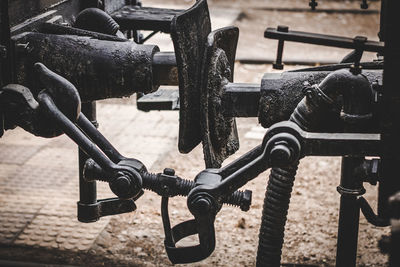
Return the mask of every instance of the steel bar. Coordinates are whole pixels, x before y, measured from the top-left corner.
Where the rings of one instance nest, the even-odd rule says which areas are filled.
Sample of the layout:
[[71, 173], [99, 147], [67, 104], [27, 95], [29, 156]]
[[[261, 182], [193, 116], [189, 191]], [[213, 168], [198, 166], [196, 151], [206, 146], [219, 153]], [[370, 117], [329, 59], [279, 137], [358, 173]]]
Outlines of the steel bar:
[[355, 180], [354, 169], [360, 165], [365, 158], [343, 157], [342, 160], [340, 185], [337, 190], [341, 193], [340, 202], [337, 247], [336, 262], [336, 266], [356, 266], [357, 247], [358, 239], [359, 221], [360, 209], [357, 200], [358, 196], [365, 192], [359, 189], [363, 189], [362, 185], [362, 181]]
[[224, 88], [224, 92], [222, 100], [223, 114], [228, 117], [258, 117], [260, 94], [260, 84], [242, 83], [228, 83]]
[[[86, 154], [83, 150], [79, 148], [79, 154], [78, 152], [79, 162], [79, 182], [80, 198], [79, 203], [82, 205], [91, 205], [97, 203], [97, 198], [96, 181], [88, 182], [84, 179], [83, 169], [87, 159], [90, 157]], [[97, 125], [96, 116], [96, 102], [90, 102], [88, 103], [82, 103], [82, 113], [95, 125]]]
[[[354, 42], [353, 38], [312, 33], [297, 31], [293, 31], [283, 32], [279, 31], [275, 28], [267, 28], [264, 34], [265, 38], [281, 40], [297, 42], [319, 45], [351, 49], [355, 49], [356, 45]], [[378, 52], [383, 54], [384, 46], [383, 42], [371, 41], [367, 40], [364, 44], [364, 51], [374, 52]]]
[[154, 84], [163, 85], [179, 85], [178, 76], [178, 72], [175, 53], [173, 52], [156, 52], [153, 57], [153, 80]]

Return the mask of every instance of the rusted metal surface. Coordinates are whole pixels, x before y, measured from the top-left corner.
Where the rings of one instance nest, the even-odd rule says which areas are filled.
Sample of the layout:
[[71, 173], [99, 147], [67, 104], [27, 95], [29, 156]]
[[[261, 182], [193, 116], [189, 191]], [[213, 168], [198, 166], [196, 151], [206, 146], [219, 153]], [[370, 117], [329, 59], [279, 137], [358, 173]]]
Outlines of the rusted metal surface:
[[236, 152], [239, 148], [239, 140], [236, 125], [235, 118], [226, 116], [222, 113], [222, 100], [224, 93], [224, 85], [233, 82], [233, 77], [234, 65], [237, 43], [239, 35], [239, 29], [235, 27], [227, 27], [210, 33], [207, 39], [206, 48], [204, 59], [202, 89], [200, 101], [201, 117], [201, 124], [203, 136], [202, 139], [204, 156], [206, 167], [211, 168], [220, 167], [222, 162], [230, 155]]
[[206, 0], [199, 0], [193, 7], [178, 15], [172, 20], [171, 29], [171, 37], [173, 41], [178, 69], [182, 71], [178, 71], [180, 103], [180, 119], [178, 147], [180, 152], [185, 153], [189, 152], [200, 143], [202, 139], [201, 128], [199, 121], [200, 115], [200, 105], [199, 101], [201, 92], [202, 67], [201, 60], [205, 51], [204, 45], [211, 30], [211, 26], [210, 17]]
[[151, 92], [157, 89], [152, 80], [152, 56], [159, 49], [155, 46], [149, 45], [137, 45], [132, 42], [112, 42], [77, 36], [65, 35], [52, 35], [28, 32], [14, 37], [15, 45], [24, 44], [29, 44], [27, 48], [18, 53], [16, 57], [17, 82], [27, 86], [36, 93], [42, 88], [38, 88], [32, 67], [35, 62], [41, 62], [57, 73], [61, 74], [78, 88], [83, 102], [108, 98], [129, 96], [136, 92]]
[[[290, 115], [293, 111], [304, 95], [303, 88], [308, 85], [317, 84], [323, 80], [331, 71], [309, 71], [301, 72], [297, 71], [295, 72], [271, 73], [265, 74], [262, 80], [261, 85], [259, 108], [259, 120], [262, 126], [266, 128], [277, 122], [289, 119]], [[382, 70], [366, 70], [362, 72], [368, 79], [371, 85], [376, 81], [382, 81]]]
[[160, 31], [166, 33], [170, 33], [171, 29], [171, 23], [173, 18], [183, 12], [185, 10], [173, 9], [168, 9], [148, 7], [141, 7], [133, 5], [127, 5], [111, 14], [114, 19], [118, 22], [122, 30], [128, 30], [132, 29], [139, 30], [145, 30]]
[[153, 80], [155, 84], [162, 85], [179, 85], [178, 78], [178, 69], [177, 67], [175, 53], [171, 52], [161, 52], [159, 53], [155, 53], [153, 59]]

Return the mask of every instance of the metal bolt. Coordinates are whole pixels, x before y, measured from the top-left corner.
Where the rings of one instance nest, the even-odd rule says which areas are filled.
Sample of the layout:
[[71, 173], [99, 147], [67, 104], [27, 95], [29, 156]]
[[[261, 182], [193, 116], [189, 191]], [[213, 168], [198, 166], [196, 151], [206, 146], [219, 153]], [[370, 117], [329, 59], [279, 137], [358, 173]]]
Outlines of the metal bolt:
[[373, 89], [378, 92], [382, 92], [383, 85], [382, 84], [382, 80], [375, 80], [374, 82], [373, 80], [372, 87]]
[[362, 9], [368, 9], [369, 6], [367, 0], [362, 0], [362, 4], [361, 2], [360, 7]]
[[113, 187], [116, 193], [116, 195], [121, 196], [125, 196], [129, 194], [130, 193], [131, 183], [128, 177], [124, 176], [117, 178], [113, 183]]
[[[273, 68], [276, 69], [282, 70], [284, 66], [284, 65], [282, 62], [283, 51], [284, 45], [284, 40], [280, 39], [278, 43], [277, 54], [276, 60], [273, 64]], [[284, 26], [280, 25], [277, 27], [277, 31], [284, 32], [288, 32], [289, 29], [288, 26]]]
[[248, 211], [250, 208], [252, 196], [252, 191], [248, 190], [245, 190], [243, 193], [240, 203], [240, 209], [243, 211]]
[[318, 6], [318, 2], [316, 0], [311, 0], [309, 3], [309, 5], [313, 11], [314, 10], [316, 9], [316, 6]]
[[270, 152], [270, 161], [272, 166], [278, 166], [286, 163], [290, 161], [292, 153], [291, 152], [286, 142], [278, 142], [280, 143], [276, 143]]
[[356, 60], [352, 66], [351, 65], [350, 71], [355, 75], [357, 75], [361, 73], [361, 69], [360, 62], [362, 55], [364, 51], [364, 47], [365, 43], [367, 40], [367, 38], [363, 36], [356, 36], [353, 40], [355, 46], [355, 50], [358, 55]]
[[166, 168], [163, 170], [163, 174], [170, 176], [174, 176], [175, 174], [175, 170], [171, 168]]
[[200, 215], [204, 215], [208, 213], [211, 209], [211, 203], [209, 199], [201, 196], [199, 196], [192, 201], [190, 207], [191, 205], [191, 210], [192, 212]]

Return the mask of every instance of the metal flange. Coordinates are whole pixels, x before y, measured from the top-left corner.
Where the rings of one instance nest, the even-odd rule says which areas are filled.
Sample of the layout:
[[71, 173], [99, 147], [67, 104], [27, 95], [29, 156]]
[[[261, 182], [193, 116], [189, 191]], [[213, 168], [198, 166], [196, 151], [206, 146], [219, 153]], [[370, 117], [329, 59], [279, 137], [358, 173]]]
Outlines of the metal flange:
[[174, 17], [171, 24], [171, 37], [173, 41], [176, 59], [176, 63], [178, 68], [180, 112], [179, 129], [179, 137], [178, 148], [181, 153], [188, 153], [199, 144], [202, 139], [200, 123], [199, 124], [200, 112], [200, 90], [202, 75], [202, 64], [201, 64], [205, 49], [204, 45], [211, 30], [211, 26], [210, 17], [206, 0], [200, 0], [189, 9]]
[[233, 81], [234, 64], [239, 31], [237, 27], [227, 27], [213, 31], [209, 34], [206, 45], [203, 65], [200, 109], [201, 113], [201, 126], [203, 136], [202, 138], [204, 157], [207, 168], [220, 168], [222, 161], [239, 149], [239, 140], [235, 121], [234, 117], [224, 116], [223, 111], [222, 100], [224, 92], [224, 86]]

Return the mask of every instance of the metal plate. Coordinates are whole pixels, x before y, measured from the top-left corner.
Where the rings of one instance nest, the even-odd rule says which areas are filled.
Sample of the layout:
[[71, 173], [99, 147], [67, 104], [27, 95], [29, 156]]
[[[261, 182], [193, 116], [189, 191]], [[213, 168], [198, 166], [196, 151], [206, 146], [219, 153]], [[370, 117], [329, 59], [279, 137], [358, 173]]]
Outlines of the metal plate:
[[178, 148], [181, 153], [188, 153], [199, 144], [202, 139], [200, 120], [200, 91], [202, 75], [201, 76], [202, 68], [202, 58], [204, 54], [207, 37], [211, 30], [211, 25], [207, 2], [204, 0], [199, 0], [193, 7], [174, 17], [171, 26], [171, 37], [173, 41], [178, 69], [180, 105], [180, 115], [179, 138]]
[[203, 66], [203, 79], [200, 108], [201, 112], [201, 122], [203, 137], [203, 149], [206, 166], [208, 168], [218, 168], [227, 157], [237, 151], [239, 147], [239, 140], [235, 121], [234, 117], [228, 117], [223, 114], [222, 99], [224, 91], [224, 85], [233, 81], [233, 76], [235, 57], [239, 33], [238, 27], [227, 27], [219, 29], [210, 33], [207, 40]]
[[112, 17], [117, 21], [120, 26], [122, 30], [132, 29], [137, 30], [145, 30], [160, 31], [165, 33], [169, 33], [171, 28], [171, 22], [174, 17], [184, 10], [174, 9], [157, 8], [147, 7], [141, 7], [133, 5], [127, 5], [111, 14]]

